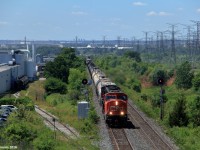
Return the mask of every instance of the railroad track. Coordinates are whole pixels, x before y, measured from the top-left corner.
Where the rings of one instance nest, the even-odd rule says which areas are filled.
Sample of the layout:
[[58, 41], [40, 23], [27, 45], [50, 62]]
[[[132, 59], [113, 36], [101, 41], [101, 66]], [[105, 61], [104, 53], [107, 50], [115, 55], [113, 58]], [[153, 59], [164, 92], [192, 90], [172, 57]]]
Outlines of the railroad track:
[[149, 142], [154, 148], [154, 149], [165, 150], [169, 150], [173, 149], [166, 141], [166, 140], [161, 137], [156, 130], [152, 128], [150, 124], [146, 121], [144, 117], [142, 117], [140, 113], [137, 110], [132, 104], [128, 103], [128, 107], [129, 117], [132, 122], [134, 122], [134, 125], [137, 125], [142, 133], [140, 134], [144, 134], [143, 135]]
[[70, 138], [74, 139], [78, 137], [78, 133], [75, 132], [71, 129], [63, 124], [59, 122], [58, 123], [58, 118], [57, 118], [54, 116], [45, 111], [37, 106], [35, 106], [35, 108], [36, 112], [46, 120], [50, 125], [54, 127], [55, 125], [55, 128], [63, 134], [66, 138]]
[[109, 128], [108, 126], [108, 130], [112, 143], [113, 149], [116, 150], [132, 150], [134, 149], [132, 145], [131, 144], [131, 143], [127, 137], [125, 132], [123, 128]]

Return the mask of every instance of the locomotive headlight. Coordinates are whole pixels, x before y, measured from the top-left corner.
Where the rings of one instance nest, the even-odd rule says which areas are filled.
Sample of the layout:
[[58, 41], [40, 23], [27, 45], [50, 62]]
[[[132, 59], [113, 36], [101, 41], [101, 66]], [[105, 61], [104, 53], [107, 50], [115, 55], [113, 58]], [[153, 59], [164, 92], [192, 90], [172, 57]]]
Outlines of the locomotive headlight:
[[121, 113], [120, 111], [120, 115], [124, 115], [124, 114], [123, 110]]
[[114, 113], [110, 112], [108, 113], [111, 115]]
[[116, 100], [115, 105], [118, 105], [118, 101], [117, 102]]

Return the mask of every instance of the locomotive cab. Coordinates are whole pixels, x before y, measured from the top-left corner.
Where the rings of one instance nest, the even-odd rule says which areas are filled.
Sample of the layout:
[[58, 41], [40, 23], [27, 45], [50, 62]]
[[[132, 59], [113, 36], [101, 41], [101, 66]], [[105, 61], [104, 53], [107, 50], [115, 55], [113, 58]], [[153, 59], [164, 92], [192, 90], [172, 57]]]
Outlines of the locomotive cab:
[[127, 95], [121, 92], [115, 93], [114, 92], [112, 93], [113, 92], [105, 94], [104, 99], [103, 110], [105, 118], [105, 119], [107, 122], [110, 121], [114, 121], [116, 120], [125, 122], [126, 120], [127, 122], [127, 99], [128, 101]]

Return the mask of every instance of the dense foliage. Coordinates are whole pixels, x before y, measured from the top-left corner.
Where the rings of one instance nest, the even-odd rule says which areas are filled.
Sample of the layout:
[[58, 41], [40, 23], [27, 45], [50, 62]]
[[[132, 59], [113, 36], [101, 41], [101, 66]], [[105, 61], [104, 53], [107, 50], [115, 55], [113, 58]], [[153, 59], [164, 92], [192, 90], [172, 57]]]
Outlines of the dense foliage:
[[165, 70], [161, 69], [155, 69], [154, 71], [153, 69], [152, 78], [152, 82], [154, 85], [158, 85], [158, 79], [163, 79], [164, 83], [166, 82], [168, 78], [167, 73]]
[[71, 68], [82, 68], [83, 64], [83, 60], [75, 55], [75, 50], [71, 48], [63, 48], [62, 51], [62, 53], [57, 56], [54, 61], [55, 62], [48, 62], [46, 65], [44, 73], [46, 77], [52, 77], [57, 78], [67, 83], [68, 82], [69, 70]]
[[194, 76], [192, 71], [191, 73], [191, 68], [192, 70], [190, 63], [186, 61], [187, 62], [182, 63], [177, 69], [176, 74], [176, 79], [175, 83], [177, 87], [177, 88], [181, 88], [188, 89], [192, 87], [192, 80]]
[[[103, 70], [108, 77], [114, 82], [128, 95], [129, 99], [133, 100], [136, 105], [142, 109], [142, 111], [159, 122], [160, 124], [165, 126], [167, 134], [171, 135], [181, 149], [194, 149], [198, 150], [200, 146], [199, 142], [200, 138], [200, 129], [200, 109], [199, 86], [200, 88], [199, 70], [197, 66], [193, 64], [193, 70], [189, 62], [185, 62], [178, 66], [176, 66], [173, 64], [166, 64], [167, 60], [166, 57], [162, 57], [165, 59], [164, 64], [160, 63], [153, 63], [157, 61], [151, 59], [155, 56], [147, 55], [146, 54], [145, 58], [151, 58], [148, 60], [144, 59], [144, 55], [145, 54], [141, 53], [142, 60], [150, 62], [148, 63], [138, 62], [132, 58], [128, 57], [123, 57], [124, 50], [118, 50], [119, 54], [117, 57], [114, 53], [106, 56], [95, 58], [95, 63], [99, 68]], [[163, 120], [160, 120], [160, 87], [156, 86], [159, 75], [164, 77], [166, 82], [163, 88], [166, 92], [163, 94], [164, 106], [164, 116]], [[140, 85], [140, 92], [137, 92], [134, 87], [134, 83]], [[154, 77], [155, 84], [153, 84], [153, 75]], [[193, 84], [195, 90], [191, 89]], [[184, 96], [180, 94], [180, 93], [184, 93]], [[177, 61], [183, 60], [183, 62], [184, 58]], [[193, 74], [194, 71], [195, 77]]]
[[128, 51], [123, 54], [125, 55], [123, 56], [128, 57], [135, 60], [137, 62], [141, 62], [141, 60], [140, 53], [133, 51]]
[[200, 97], [198, 96], [197, 96], [194, 101], [191, 107], [191, 121], [193, 122], [194, 126], [200, 126]]
[[188, 122], [188, 117], [186, 111], [186, 100], [184, 95], [181, 95], [178, 99], [174, 106], [173, 110], [169, 115], [169, 125], [172, 126], [187, 126]]
[[50, 77], [50, 78], [47, 79], [44, 86], [47, 93], [48, 94], [55, 93], [66, 94], [67, 90], [67, 85], [63, 82], [60, 80], [59, 79]]
[[192, 82], [195, 89], [196, 90], [198, 90], [200, 87], [200, 73], [196, 74]]

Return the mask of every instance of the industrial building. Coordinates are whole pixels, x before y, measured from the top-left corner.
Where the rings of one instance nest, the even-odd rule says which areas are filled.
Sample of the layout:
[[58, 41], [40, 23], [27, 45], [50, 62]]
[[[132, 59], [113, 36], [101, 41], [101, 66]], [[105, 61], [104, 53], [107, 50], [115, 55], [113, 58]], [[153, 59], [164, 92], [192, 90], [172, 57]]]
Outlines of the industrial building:
[[36, 65], [34, 59], [34, 47], [33, 45], [32, 55], [32, 59], [30, 56], [30, 52], [27, 47], [27, 49], [23, 49], [7, 51], [0, 51], [0, 94], [5, 92], [11, 90], [11, 89], [18, 90], [22, 89], [26, 87], [29, 81], [33, 81], [36, 77]]

